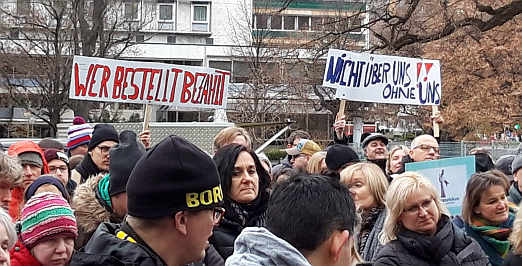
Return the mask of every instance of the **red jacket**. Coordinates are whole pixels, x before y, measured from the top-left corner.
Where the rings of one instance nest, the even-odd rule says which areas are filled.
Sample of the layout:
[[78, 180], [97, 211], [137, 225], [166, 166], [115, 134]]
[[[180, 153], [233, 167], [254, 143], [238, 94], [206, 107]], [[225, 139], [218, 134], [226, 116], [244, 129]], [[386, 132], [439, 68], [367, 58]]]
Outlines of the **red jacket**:
[[[49, 169], [44, 154], [41, 148], [35, 143], [27, 140], [23, 141], [17, 142], [11, 145], [8, 150], [8, 155], [13, 157], [17, 156], [22, 153], [27, 152], [35, 152], [41, 155], [43, 165], [42, 170], [42, 174], [49, 174]], [[9, 204], [9, 215], [12, 217], [13, 221], [19, 220], [24, 202], [24, 192], [25, 188], [21, 187], [16, 187], [12, 189], [12, 196], [11, 200]]]
[[24, 245], [19, 242], [17, 242], [15, 246], [10, 252], [10, 260], [11, 266], [42, 266], [42, 264], [38, 262], [30, 252]]

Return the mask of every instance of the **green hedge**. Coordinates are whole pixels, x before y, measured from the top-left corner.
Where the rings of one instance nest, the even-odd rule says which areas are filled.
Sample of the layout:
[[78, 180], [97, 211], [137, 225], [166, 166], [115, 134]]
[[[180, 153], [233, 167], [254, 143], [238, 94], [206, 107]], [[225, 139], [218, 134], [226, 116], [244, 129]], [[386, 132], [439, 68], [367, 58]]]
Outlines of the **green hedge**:
[[287, 153], [283, 150], [278, 149], [280, 148], [270, 148], [264, 151], [267, 157], [272, 161], [277, 161], [286, 157]]

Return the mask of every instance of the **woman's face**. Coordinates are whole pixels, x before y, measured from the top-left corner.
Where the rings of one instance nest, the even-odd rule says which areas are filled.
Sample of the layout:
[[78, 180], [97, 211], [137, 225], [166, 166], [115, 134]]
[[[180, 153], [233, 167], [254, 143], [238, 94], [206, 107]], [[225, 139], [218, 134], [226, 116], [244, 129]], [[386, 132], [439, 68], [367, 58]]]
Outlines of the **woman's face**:
[[347, 184], [350, 192], [357, 208], [363, 210], [368, 209], [377, 205], [376, 201], [371, 191], [366, 178], [361, 173], [355, 172], [352, 177]]
[[407, 229], [421, 234], [432, 235], [436, 234], [437, 224], [440, 218], [440, 213], [430, 192], [425, 189], [421, 189], [411, 194], [406, 200], [405, 207], [399, 218], [399, 222]]
[[232, 175], [231, 186], [229, 194], [230, 198], [235, 201], [239, 203], [249, 203], [255, 199], [258, 195], [259, 179], [254, 160], [250, 154], [245, 151], [241, 151], [236, 161]]
[[0, 224], [0, 266], [6, 266], [10, 265], [9, 243], [9, 240], [7, 232], [3, 224]]
[[493, 185], [486, 190], [482, 195], [478, 206], [474, 208], [474, 214], [478, 215], [491, 223], [491, 225], [498, 225], [504, 222], [508, 219], [509, 215], [509, 209], [507, 204], [508, 202], [505, 191], [503, 187], [499, 185]]
[[41, 242], [31, 249], [31, 252], [36, 259], [44, 266], [62, 266], [67, 265], [72, 255], [74, 247], [74, 239], [70, 237], [57, 236], [57, 237]]
[[391, 155], [390, 159], [390, 170], [393, 174], [398, 172], [401, 169], [402, 165], [402, 161], [403, 157], [407, 154], [401, 149], [398, 149]]

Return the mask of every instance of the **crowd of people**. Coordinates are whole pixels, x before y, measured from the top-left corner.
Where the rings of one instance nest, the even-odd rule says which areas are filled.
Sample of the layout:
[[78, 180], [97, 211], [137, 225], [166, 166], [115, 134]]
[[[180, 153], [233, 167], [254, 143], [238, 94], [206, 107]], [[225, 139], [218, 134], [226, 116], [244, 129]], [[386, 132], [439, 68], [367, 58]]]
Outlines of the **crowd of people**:
[[416, 172], [405, 171], [405, 164], [440, 159], [440, 149], [437, 139], [430, 135], [418, 135], [409, 146], [388, 147], [390, 140], [380, 133], [371, 133], [360, 140], [365, 158], [361, 158], [347, 143], [344, 118], [340, 116], [334, 125], [334, 142], [327, 147], [321, 147], [308, 132], [296, 130], [287, 138], [286, 159], [274, 166], [265, 154], [254, 152], [251, 136], [244, 128], [226, 127], [215, 136], [212, 155], [181, 137], [170, 135], [151, 147], [150, 132], [145, 131], [139, 134], [126, 130], [119, 133], [110, 124], [97, 124], [94, 128], [77, 116], [68, 131], [68, 142], [65, 146], [53, 139], [44, 139], [38, 143], [23, 141], [12, 144], [6, 152], [0, 152], [0, 265], [166, 265], [170, 266], [195, 265], [313, 265], [416, 265], [522, 265], [522, 212], [517, 212], [522, 196], [522, 154], [503, 156], [495, 162], [485, 150], [472, 150], [476, 163], [476, 171], [466, 184], [461, 214], [451, 215], [434, 185], [425, 177]]

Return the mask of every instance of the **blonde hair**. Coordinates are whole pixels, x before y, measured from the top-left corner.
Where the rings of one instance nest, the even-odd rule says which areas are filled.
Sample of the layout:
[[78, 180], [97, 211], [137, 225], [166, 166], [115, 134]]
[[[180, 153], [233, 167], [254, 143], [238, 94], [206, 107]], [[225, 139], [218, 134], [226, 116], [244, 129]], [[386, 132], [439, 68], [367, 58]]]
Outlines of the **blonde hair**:
[[3, 225], [7, 235], [8, 239], [8, 244], [7, 246], [10, 251], [15, 245], [17, 241], [17, 235], [16, 231], [15, 226], [12, 221], [10, 216], [9, 215], [5, 209], [0, 208], [0, 224], [2, 224]]
[[373, 163], [362, 162], [351, 165], [342, 170], [340, 174], [340, 182], [348, 186], [354, 176], [357, 175], [364, 177], [365, 181], [368, 185], [371, 193], [375, 200], [378, 205], [384, 205], [385, 201], [385, 195], [389, 185], [389, 183], [386, 177], [380, 167]]
[[379, 237], [380, 242], [384, 245], [393, 240], [397, 239], [397, 234], [400, 227], [399, 219], [405, 208], [407, 199], [414, 193], [422, 190], [432, 196], [436, 206], [438, 209], [441, 216], [443, 214], [449, 217], [451, 216], [445, 205], [443, 205], [433, 184], [426, 178], [415, 172], [406, 172], [393, 179], [388, 189], [388, 193], [386, 195], [386, 201], [387, 215], [385, 219], [383, 229]]
[[0, 152], [0, 182], [5, 182], [13, 186], [21, 186], [23, 179], [23, 169], [19, 160], [17, 157], [12, 157]]
[[400, 146], [395, 146], [392, 148], [388, 154], [386, 164], [386, 171], [387, 173], [391, 173], [391, 163], [392, 157], [395, 152], [399, 150], [401, 150], [405, 152], [405, 154], [408, 154], [409, 152], [409, 148], [403, 145], [398, 145]]
[[233, 140], [238, 136], [242, 136], [245, 138], [247, 145], [247, 149], [252, 149], [252, 145], [251, 138], [249, 134], [244, 128], [236, 127], [228, 127], [223, 129], [215, 136], [213, 145], [214, 151], [214, 152], [226, 145], [232, 143]]
[[322, 161], [325, 160], [326, 154], [325, 150], [320, 152], [318, 152], [314, 153], [308, 161], [307, 167], [306, 169], [307, 173], [312, 174], [321, 174], [321, 169]]
[[[522, 255], [522, 211], [518, 211], [516, 215], [515, 222], [514, 220], [512, 231], [509, 237], [509, 241], [511, 242], [512, 246], [512, 252], [516, 255]], [[522, 208], [522, 204], [520, 204], [518, 209]]]

